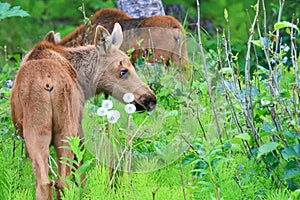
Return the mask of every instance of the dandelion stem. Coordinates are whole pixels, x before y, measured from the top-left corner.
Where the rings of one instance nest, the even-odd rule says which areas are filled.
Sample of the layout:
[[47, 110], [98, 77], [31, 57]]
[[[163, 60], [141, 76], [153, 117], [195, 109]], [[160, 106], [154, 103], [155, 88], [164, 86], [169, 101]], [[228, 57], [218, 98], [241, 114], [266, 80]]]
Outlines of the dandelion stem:
[[[115, 178], [116, 173], [118, 169], [122, 159], [124, 156], [126, 152], [126, 148], [125, 148], [121, 155], [117, 164], [115, 168], [111, 179], [109, 183], [110, 185], [111, 186]], [[140, 130], [141, 128], [149, 117], [149, 115], [147, 115], [141, 124], [136, 131], [132, 136], [128, 142], [128, 143], [130, 146], [132, 142], [135, 137]]]

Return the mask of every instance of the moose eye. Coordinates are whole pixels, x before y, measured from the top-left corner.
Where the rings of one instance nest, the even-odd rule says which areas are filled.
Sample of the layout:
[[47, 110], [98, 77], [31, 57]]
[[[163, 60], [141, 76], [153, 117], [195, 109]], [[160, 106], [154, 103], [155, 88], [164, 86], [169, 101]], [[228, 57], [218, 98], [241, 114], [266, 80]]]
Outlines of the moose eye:
[[129, 74], [128, 71], [129, 70], [121, 70], [120, 73], [120, 78], [125, 79], [127, 78]]

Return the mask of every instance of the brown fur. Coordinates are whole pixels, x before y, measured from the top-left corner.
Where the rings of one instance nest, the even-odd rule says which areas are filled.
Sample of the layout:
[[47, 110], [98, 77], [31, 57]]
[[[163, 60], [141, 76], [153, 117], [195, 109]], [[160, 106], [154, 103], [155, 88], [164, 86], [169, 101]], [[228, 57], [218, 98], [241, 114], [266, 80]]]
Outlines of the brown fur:
[[[95, 38], [95, 45], [91, 45], [83, 47], [71, 48], [62, 47], [46, 41], [38, 43], [31, 52], [29, 52], [23, 60], [12, 89], [11, 98], [11, 103], [12, 119], [15, 127], [21, 136], [24, 138], [29, 156], [31, 160], [37, 184], [36, 189], [36, 199], [52, 199], [51, 189], [52, 183], [48, 177], [48, 168], [49, 146], [54, 145], [58, 161], [58, 166], [59, 178], [55, 184], [57, 191], [57, 198], [60, 199], [59, 192], [63, 185], [62, 179], [69, 175], [71, 171], [70, 167], [59, 162], [61, 157], [74, 158], [73, 152], [59, 147], [67, 145], [63, 140], [69, 137], [74, 137], [79, 136], [83, 139], [83, 132], [81, 124], [84, 102], [94, 95], [104, 92], [113, 96], [121, 101], [124, 94], [130, 92], [134, 94], [136, 104], [145, 109], [150, 110], [154, 109], [156, 102], [155, 96], [148, 86], [141, 82], [127, 56], [118, 49], [122, 41], [122, 34], [121, 27], [117, 24], [112, 36], [101, 26], [97, 27]], [[127, 76], [121, 76], [120, 71], [127, 72]], [[49, 37], [51, 42], [54, 37], [53, 33]], [[119, 43], [112, 43], [115, 39]]]
[[[188, 56], [186, 46], [186, 38], [181, 24], [174, 18], [170, 16], [155, 16], [147, 18], [140, 18], [138, 19], [132, 18], [125, 13], [116, 9], [110, 8], [98, 10], [91, 20], [91, 26], [88, 32], [88, 43], [93, 43], [93, 40], [95, 32], [95, 27], [98, 25], [102, 25], [110, 32], [112, 31], [114, 23], [119, 22], [124, 31], [125, 42], [122, 45], [120, 49], [126, 52], [132, 48], [136, 49], [133, 53], [131, 61], [134, 64], [139, 56], [149, 54], [149, 49], [152, 49], [155, 58], [148, 61], [153, 62], [162, 61], [164, 64], [169, 65], [171, 60], [176, 66], [188, 66]], [[58, 43], [65, 46], [73, 46], [84, 45], [84, 25], [81, 25], [63, 39]], [[142, 39], [144, 40], [139, 47], [136, 42]]]

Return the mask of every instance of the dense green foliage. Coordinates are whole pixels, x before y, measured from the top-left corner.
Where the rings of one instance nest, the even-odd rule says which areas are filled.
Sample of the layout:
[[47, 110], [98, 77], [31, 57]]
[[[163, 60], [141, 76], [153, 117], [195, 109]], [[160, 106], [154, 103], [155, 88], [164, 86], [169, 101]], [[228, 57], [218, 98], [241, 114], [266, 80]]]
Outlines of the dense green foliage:
[[[120, 111], [121, 117], [117, 124], [110, 124], [107, 118], [97, 116], [96, 111], [103, 99], [102, 95], [91, 99], [86, 106], [83, 123], [86, 139], [86, 151], [79, 148], [79, 138], [69, 139], [70, 148], [80, 160], [61, 160], [77, 166], [84, 155], [86, 164], [80, 168], [74, 168], [73, 176], [66, 179], [70, 186], [65, 192], [65, 199], [271, 199], [290, 199], [295, 200], [300, 198], [300, 101], [300, 73], [298, 68], [300, 64], [299, 52], [299, 25], [296, 19], [299, 15], [299, 1], [286, 1], [279, 23], [277, 19], [281, 9], [277, 0], [265, 2], [266, 8], [264, 12], [262, 1], [257, 6], [256, 1], [210, 0], [201, 2], [201, 17], [204, 23], [211, 22], [219, 31], [201, 31], [201, 41], [193, 30], [187, 30], [189, 37], [188, 46], [191, 64], [191, 77], [187, 81], [175, 66], [167, 69], [159, 64], [154, 67], [146, 63], [147, 58], [142, 57], [136, 62], [140, 77], [152, 87], [158, 100], [157, 109], [150, 114], [144, 113], [125, 114], [124, 105], [113, 100], [114, 108]], [[29, 1], [13, 0], [10, 6], [22, 6], [14, 9], [14, 15], [23, 17], [3, 18], [1, 23], [0, 54], [0, 166], [0, 199], [34, 199], [35, 185], [31, 165], [24, 152], [24, 141], [17, 136], [11, 121], [9, 99], [11, 87], [21, 59], [17, 52], [26, 52], [51, 29], [62, 32], [62, 37], [82, 22], [81, 1], [50, 0], [46, 1]], [[103, 1], [90, 0], [85, 2], [87, 16], [92, 15], [95, 10], [105, 7], [115, 7], [115, 2], [111, 0]], [[163, 0], [164, 4], [174, 3], [186, 6], [190, 14], [197, 18], [197, 9], [195, 1]], [[52, 159], [50, 179], [55, 179], [57, 170]], [[203, 42], [205, 63], [199, 49], [199, 42]], [[86, 184], [84, 187], [79, 177], [86, 171]], [[108, 162], [108, 156], [112, 156], [119, 162]], [[9, 16], [10, 7], [1, 16]], [[112, 146], [105, 146], [102, 141], [109, 141]], [[258, 7], [258, 20], [253, 21]], [[27, 17], [22, 9], [31, 15]], [[269, 17], [264, 20], [264, 13]], [[55, 156], [52, 148], [51, 157]]]

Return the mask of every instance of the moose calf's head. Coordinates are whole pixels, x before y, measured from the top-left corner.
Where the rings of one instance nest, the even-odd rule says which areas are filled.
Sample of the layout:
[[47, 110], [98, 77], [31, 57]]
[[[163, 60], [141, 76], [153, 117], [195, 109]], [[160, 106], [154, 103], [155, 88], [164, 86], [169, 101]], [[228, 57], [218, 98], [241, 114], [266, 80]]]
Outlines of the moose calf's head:
[[121, 27], [117, 22], [114, 27], [113, 31], [111, 35], [109, 33], [105, 28], [101, 26], [97, 26], [96, 31], [95, 39], [94, 43], [97, 49], [99, 56], [99, 62], [105, 68], [102, 68], [102, 77], [98, 80], [96, 93], [105, 92], [103, 93], [111, 95], [122, 103], [124, 94], [129, 93], [133, 93], [135, 98], [134, 103], [136, 104], [137, 110], [145, 110], [150, 111], [154, 109], [156, 104], [156, 100], [155, 96], [151, 90], [146, 84], [141, 81], [136, 72], [130, 61], [129, 57], [120, 50], [119, 49], [122, 43], [123, 39], [123, 35]]

